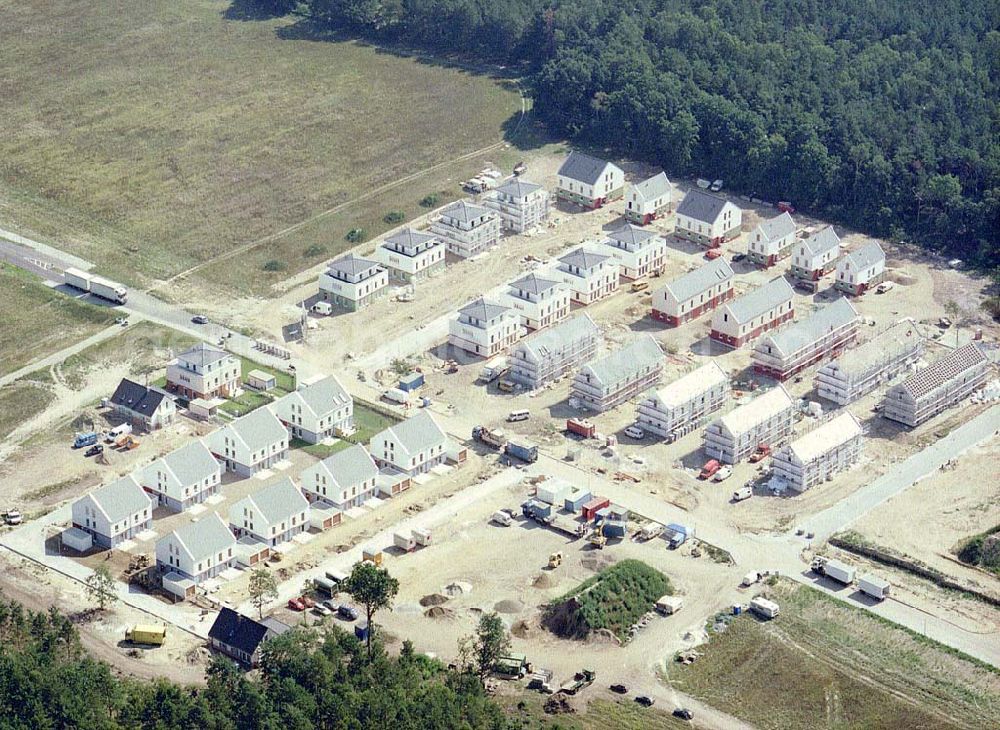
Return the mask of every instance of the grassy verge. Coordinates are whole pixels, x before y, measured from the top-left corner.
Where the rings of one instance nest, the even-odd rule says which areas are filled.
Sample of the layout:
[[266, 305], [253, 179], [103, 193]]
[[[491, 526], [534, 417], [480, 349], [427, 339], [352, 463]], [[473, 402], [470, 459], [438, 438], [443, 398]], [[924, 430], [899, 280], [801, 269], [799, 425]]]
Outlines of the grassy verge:
[[739, 617], [701, 649], [703, 655], [690, 666], [670, 665], [668, 677], [677, 688], [760, 728], [878, 727], [882, 728], [963, 727], [994, 727], [1000, 725], [1000, 672], [863, 610], [854, 608], [811, 588], [782, 581], [768, 593], [781, 604], [781, 616], [765, 624], [748, 615]]
[[246, 383], [250, 371], [255, 370], [262, 371], [274, 376], [276, 385], [269, 393], [277, 397], [293, 392], [296, 388], [296, 380], [295, 376], [283, 371], [266, 366], [246, 358], [241, 358], [241, 377], [243, 382]]
[[300, 449], [304, 452], [314, 456], [319, 459], [324, 459], [351, 446], [351, 442], [339, 439], [331, 445], [317, 444], [312, 444], [301, 439], [293, 438], [288, 446], [293, 449]]
[[990, 529], [966, 539], [960, 543], [954, 551], [957, 558], [964, 563], [991, 571], [1000, 577], [1000, 524]]
[[0, 327], [0, 374], [9, 373], [96, 333], [113, 322], [115, 310], [84, 303], [48, 287], [35, 275], [0, 262], [0, 310], [3, 314], [3, 321]]
[[354, 419], [355, 433], [347, 439], [354, 443], [367, 444], [374, 435], [403, 420], [375, 410], [362, 403], [355, 400], [354, 407]]
[[524, 730], [661, 730], [690, 727], [689, 723], [673, 718], [665, 708], [644, 708], [629, 700], [592, 699], [587, 702], [585, 710], [569, 715], [546, 715], [543, 709], [546, 696], [533, 692], [524, 692], [513, 696], [500, 696], [495, 699]]
[[19, 380], [0, 388], [0, 439], [5, 438], [23, 423], [49, 406], [55, 397], [52, 392], [45, 387], [21, 380]]

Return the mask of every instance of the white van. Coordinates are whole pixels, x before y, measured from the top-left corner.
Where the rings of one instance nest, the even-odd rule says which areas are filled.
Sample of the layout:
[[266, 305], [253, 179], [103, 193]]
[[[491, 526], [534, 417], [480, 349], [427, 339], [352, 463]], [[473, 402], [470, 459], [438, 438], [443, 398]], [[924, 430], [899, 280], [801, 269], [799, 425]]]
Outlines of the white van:
[[530, 416], [530, 411], [526, 409], [511, 411], [508, 415], [506, 420], [509, 422], [514, 422], [519, 421], [528, 420]]

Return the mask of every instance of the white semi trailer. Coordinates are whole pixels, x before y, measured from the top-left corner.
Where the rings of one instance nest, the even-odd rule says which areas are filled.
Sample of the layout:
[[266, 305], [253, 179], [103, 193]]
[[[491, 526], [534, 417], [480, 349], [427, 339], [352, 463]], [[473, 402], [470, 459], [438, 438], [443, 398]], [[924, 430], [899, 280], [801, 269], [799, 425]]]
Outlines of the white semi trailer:
[[67, 284], [73, 287], [118, 304], [126, 304], [128, 297], [128, 289], [122, 284], [72, 268], [64, 270], [64, 279]]

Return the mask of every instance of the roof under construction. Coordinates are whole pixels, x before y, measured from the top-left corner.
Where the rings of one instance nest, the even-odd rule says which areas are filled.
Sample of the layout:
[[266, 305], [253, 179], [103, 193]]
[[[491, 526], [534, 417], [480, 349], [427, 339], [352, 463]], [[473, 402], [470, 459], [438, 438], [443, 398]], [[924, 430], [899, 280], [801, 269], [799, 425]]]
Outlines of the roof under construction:
[[811, 462], [848, 442], [862, 434], [862, 428], [854, 415], [846, 411], [815, 428], [793, 442], [787, 448], [803, 464]]
[[787, 409], [793, 408], [793, 402], [788, 393], [782, 385], [778, 386], [756, 397], [750, 401], [718, 419], [724, 428], [731, 434], [735, 436], [751, 431], [760, 424]]
[[861, 377], [872, 371], [895, 361], [921, 344], [923, 339], [913, 319], [906, 319], [896, 323], [872, 339], [846, 352], [835, 361], [837, 369], [849, 377]]
[[931, 393], [939, 387], [963, 374], [967, 371], [988, 362], [986, 356], [976, 343], [969, 343], [960, 347], [923, 369], [916, 372], [901, 383], [899, 387], [911, 395], [914, 399], [918, 399]]

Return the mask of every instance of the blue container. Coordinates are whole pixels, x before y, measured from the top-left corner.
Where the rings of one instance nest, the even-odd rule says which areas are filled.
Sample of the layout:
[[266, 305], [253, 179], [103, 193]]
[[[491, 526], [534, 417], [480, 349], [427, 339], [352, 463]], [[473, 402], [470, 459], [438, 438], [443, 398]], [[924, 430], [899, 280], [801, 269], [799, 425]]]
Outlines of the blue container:
[[368, 635], [369, 629], [367, 623], [359, 622], [354, 627], [354, 632], [357, 638], [361, 640], [366, 640]]
[[605, 537], [610, 538], [624, 538], [626, 534], [626, 524], [622, 522], [609, 521], [605, 521], [602, 526], [602, 532]]
[[738, 605], [733, 605], [732, 610], [733, 615], [740, 615], [742, 612], [742, 606], [737, 604]]
[[532, 463], [536, 461], [538, 457], [537, 450], [537, 446], [526, 443], [518, 443], [513, 441], [509, 441], [506, 445], [506, 453], [525, 462]]
[[399, 389], [405, 392], [411, 392], [424, 385], [425, 381], [423, 373], [418, 372], [414, 372], [400, 378], [398, 385]]

